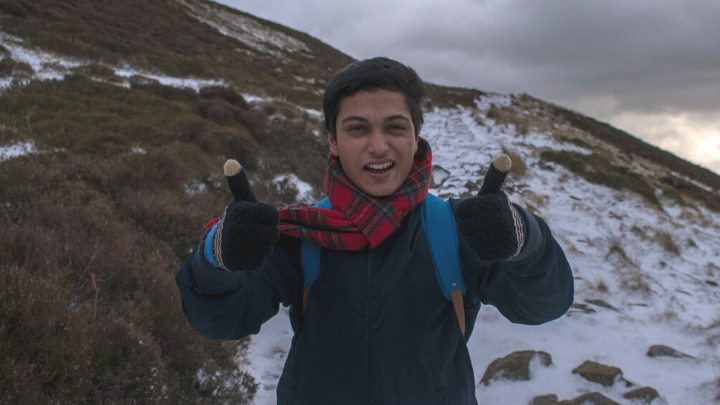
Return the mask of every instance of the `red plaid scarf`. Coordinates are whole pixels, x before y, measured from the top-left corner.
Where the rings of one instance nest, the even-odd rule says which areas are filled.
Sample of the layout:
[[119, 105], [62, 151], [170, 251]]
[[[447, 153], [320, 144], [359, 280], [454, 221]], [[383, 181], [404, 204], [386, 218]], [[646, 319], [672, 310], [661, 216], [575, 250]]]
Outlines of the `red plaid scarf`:
[[431, 149], [426, 140], [419, 138], [418, 147], [410, 173], [403, 184], [390, 196], [379, 198], [371, 196], [357, 188], [346, 176], [337, 157], [329, 157], [325, 188], [325, 192], [331, 203], [332, 209], [318, 208], [306, 205], [292, 205], [279, 209], [280, 217], [279, 230], [282, 234], [298, 238], [309, 239], [323, 246], [331, 249], [357, 251], [367, 247], [374, 248], [401, 226], [402, 220], [410, 211], [422, 203], [429, 190], [432, 161]]

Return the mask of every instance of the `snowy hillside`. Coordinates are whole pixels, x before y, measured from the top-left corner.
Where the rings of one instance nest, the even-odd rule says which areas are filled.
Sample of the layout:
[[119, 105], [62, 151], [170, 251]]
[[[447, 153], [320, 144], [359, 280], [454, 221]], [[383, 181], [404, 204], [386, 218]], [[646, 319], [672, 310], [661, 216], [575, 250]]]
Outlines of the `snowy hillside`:
[[[571, 142], [560, 143], [554, 135], [529, 131], [526, 135], [518, 135], [514, 126], [499, 125], [485, 116], [492, 105], [513, 108], [513, 97], [494, 95], [477, 101], [477, 108], [437, 109], [427, 113], [423, 134], [434, 147], [434, 192], [444, 196], [461, 196], [476, 189], [488, 164], [496, 154], [509, 150], [520, 156], [527, 169], [524, 175], [511, 175], [505, 187], [512, 200], [535, 211], [547, 221], [566, 252], [576, 277], [576, 304], [566, 316], [545, 325], [533, 327], [510, 324], [492, 307], [483, 307], [469, 345], [476, 373], [478, 401], [482, 404], [526, 404], [536, 396], [553, 393], [560, 399], [572, 399], [589, 392], [598, 392], [620, 403], [633, 403], [621, 396], [632, 389], [619, 382], [609, 387], [586, 380], [571, 371], [587, 360], [621, 368], [625, 379], [639, 387], [652, 386], [662, 396], [653, 403], [684, 404], [712, 404], [717, 393], [716, 381], [720, 374], [720, 287], [720, 215], [700, 207], [681, 205], [661, 198], [662, 209], [648, 203], [641, 196], [589, 183], [558, 164], [543, 162], [539, 154], [544, 150], [566, 150], [585, 154], [591, 152]], [[261, 384], [256, 403], [261, 405], [274, 404], [275, 385], [281, 372], [292, 334], [285, 310], [280, 313], [251, 341], [248, 366]], [[535, 362], [531, 363], [531, 379], [525, 382], [495, 380], [487, 386], [478, 382], [492, 360], [520, 350], [545, 351], [551, 355], [553, 364], [546, 368]], [[695, 358], [653, 358], [646, 356], [649, 347], [660, 344], [667, 345]], [[543, 110], [524, 113], [542, 120]], [[574, 131], [558, 126], [559, 131]]]

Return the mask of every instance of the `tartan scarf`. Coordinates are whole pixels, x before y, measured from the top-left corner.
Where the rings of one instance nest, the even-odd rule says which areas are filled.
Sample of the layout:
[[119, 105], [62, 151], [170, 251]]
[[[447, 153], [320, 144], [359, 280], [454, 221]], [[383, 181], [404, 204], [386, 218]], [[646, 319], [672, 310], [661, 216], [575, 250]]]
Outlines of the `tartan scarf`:
[[311, 240], [327, 248], [338, 250], [358, 251], [367, 247], [374, 248], [399, 228], [404, 217], [413, 209], [422, 203], [429, 190], [432, 164], [432, 154], [430, 146], [426, 140], [419, 138], [417, 151], [414, 157], [411, 170], [403, 184], [392, 195], [385, 197], [373, 197], [357, 188], [345, 174], [337, 157], [329, 156], [325, 187], [325, 192], [331, 203], [332, 209], [319, 208], [306, 205], [290, 205], [279, 209], [280, 217], [279, 230], [282, 235]]

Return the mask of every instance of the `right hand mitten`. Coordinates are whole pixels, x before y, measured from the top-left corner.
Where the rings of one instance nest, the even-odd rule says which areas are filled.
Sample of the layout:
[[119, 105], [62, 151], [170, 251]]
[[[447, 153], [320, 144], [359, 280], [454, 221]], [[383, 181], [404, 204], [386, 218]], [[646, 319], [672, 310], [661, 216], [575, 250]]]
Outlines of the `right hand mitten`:
[[279, 232], [277, 226], [279, 219], [279, 214], [276, 208], [267, 204], [258, 202], [251, 189], [245, 173], [241, 165], [236, 160], [229, 160], [225, 163], [224, 171], [231, 191], [234, 197], [233, 201], [226, 207], [225, 214], [208, 232], [204, 245], [204, 256], [212, 264], [227, 271], [238, 271], [255, 270], [261, 267], [266, 259], [272, 252], [273, 244], [279, 239]]

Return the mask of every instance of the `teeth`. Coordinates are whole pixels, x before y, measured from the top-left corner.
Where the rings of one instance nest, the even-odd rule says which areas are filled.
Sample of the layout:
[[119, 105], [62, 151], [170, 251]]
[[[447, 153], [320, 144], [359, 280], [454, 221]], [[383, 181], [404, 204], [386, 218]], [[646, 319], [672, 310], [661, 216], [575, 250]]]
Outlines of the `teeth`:
[[383, 170], [388, 168], [392, 166], [392, 162], [385, 162], [387, 163], [377, 164], [370, 164], [365, 167], [375, 170]]

